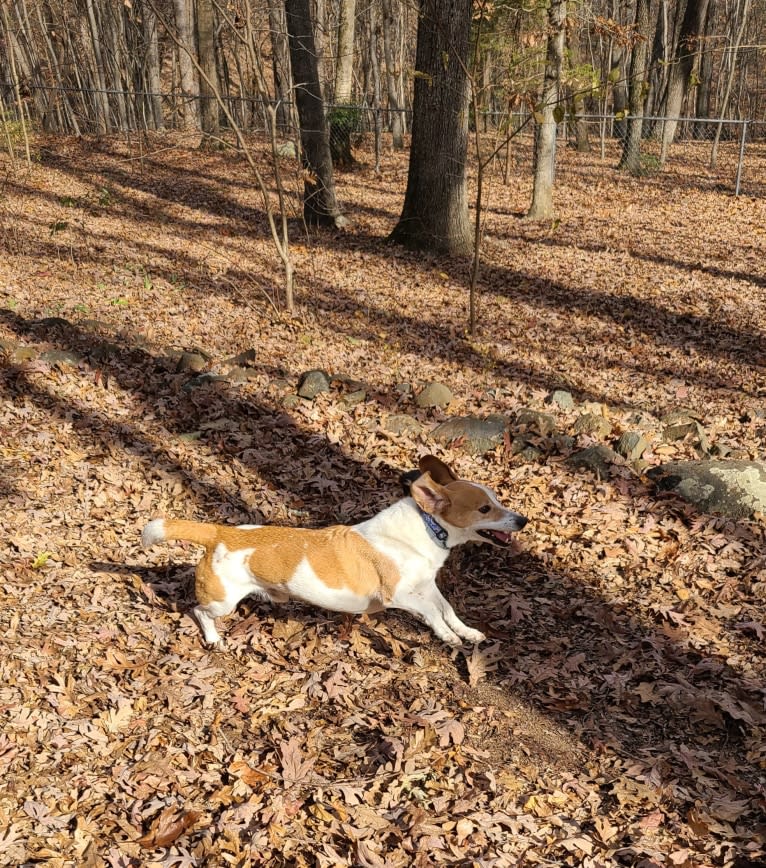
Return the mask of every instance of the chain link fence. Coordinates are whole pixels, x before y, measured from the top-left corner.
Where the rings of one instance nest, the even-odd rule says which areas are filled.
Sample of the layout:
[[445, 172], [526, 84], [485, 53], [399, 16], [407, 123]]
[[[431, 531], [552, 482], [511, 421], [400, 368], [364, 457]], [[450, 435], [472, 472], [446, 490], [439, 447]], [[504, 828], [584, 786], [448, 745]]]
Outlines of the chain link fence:
[[[766, 122], [724, 119], [583, 115], [566, 117], [558, 126], [557, 168], [562, 182], [569, 172], [594, 176], [619, 168], [636, 177], [649, 180], [657, 176], [706, 189], [753, 196], [766, 196]], [[411, 112], [363, 104], [326, 106], [333, 163], [341, 169], [353, 165], [355, 149], [371, 146], [377, 170], [384, 152], [404, 145], [404, 137], [411, 128]], [[9, 135], [23, 122], [32, 128], [57, 133], [55, 104], [66, 99], [69, 116], [74, 118], [78, 134], [97, 134], [96, 122], [88, 107], [97, 92], [92, 89], [53, 88], [27, 84], [25, 91], [18, 91], [12, 82], [0, 82], [0, 122], [5, 130], [6, 147], [15, 136]], [[533, 172], [535, 123], [530, 112], [479, 112], [480, 133], [486, 142], [485, 151], [497, 150], [496, 171], [498, 164], [507, 184], [513, 176]], [[296, 107], [289, 103], [267, 102], [258, 97], [223, 96], [230, 115], [244, 132], [269, 134], [270, 117], [275, 118], [280, 145], [289, 151], [289, 142], [300, 142]], [[162, 129], [184, 129], [192, 106], [204, 97], [103, 90], [110, 101], [132, 104], [130, 131], [157, 130], [156, 115], [144, 109], [159, 98], [162, 108]], [[113, 133], [124, 132], [125, 115], [115, 110]]]

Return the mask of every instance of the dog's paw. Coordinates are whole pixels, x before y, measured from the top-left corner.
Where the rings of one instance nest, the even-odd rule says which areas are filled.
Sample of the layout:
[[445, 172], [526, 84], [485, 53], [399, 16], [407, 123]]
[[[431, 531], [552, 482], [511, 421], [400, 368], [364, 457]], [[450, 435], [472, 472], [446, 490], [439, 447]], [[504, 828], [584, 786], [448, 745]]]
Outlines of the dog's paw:
[[474, 644], [478, 644], [486, 640], [486, 635], [479, 631], [469, 628], [463, 633], [464, 641]]
[[204, 644], [206, 649], [213, 652], [221, 652], [226, 650], [226, 641], [222, 638], [218, 638], [217, 640], [210, 642], [205, 641]]

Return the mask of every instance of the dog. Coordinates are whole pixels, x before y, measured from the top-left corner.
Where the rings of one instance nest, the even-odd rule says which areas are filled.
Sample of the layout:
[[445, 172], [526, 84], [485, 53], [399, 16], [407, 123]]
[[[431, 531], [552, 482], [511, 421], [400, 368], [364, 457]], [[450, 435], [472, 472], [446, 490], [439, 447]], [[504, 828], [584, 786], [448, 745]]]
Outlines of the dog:
[[409, 612], [425, 622], [441, 640], [452, 646], [484, 641], [485, 635], [463, 623], [437, 588], [436, 576], [452, 548], [470, 541], [508, 547], [512, 533], [526, 526], [527, 518], [502, 506], [493, 491], [483, 485], [459, 479], [447, 465], [431, 454], [420, 459], [419, 470], [402, 475], [406, 496], [368, 520], [355, 525], [310, 529], [251, 525], [229, 526], [162, 518], [151, 520], [142, 531], [142, 544], [146, 548], [163, 541], [182, 540], [203, 546], [206, 550], [196, 569], [195, 595], [198, 603], [193, 611], [207, 645], [220, 649], [224, 643], [216, 628], [215, 619], [230, 614], [244, 597], [251, 595], [277, 603], [293, 598], [342, 613], [371, 613], [394, 607]]

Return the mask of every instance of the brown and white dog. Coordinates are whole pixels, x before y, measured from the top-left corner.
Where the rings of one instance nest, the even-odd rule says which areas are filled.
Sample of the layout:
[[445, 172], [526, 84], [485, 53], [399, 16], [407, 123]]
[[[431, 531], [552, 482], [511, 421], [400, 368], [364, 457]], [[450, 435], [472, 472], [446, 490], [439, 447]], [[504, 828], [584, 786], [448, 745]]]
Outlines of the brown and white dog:
[[355, 525], [312, 529], [247, 525], [237, 527], [169, 519], [155, 519], [146, 526], [141, 537], [144, 548], [168, 540], [184, 540], [204, 546], [206, 550], [196, 569], [196, 606], [193, 610], [208, 644], [220, 647], [223, 643], [215, 625], [215, 618], [230, 614], [244, 597], [252, 595], [279, 603], [294, 598], [335, 611], [353, 613], [374, 612], [389, 608], [403, 609], [425, 621], [439, 638], [452, 646], [485, 640], [484, 634], [463, 624], [436, 586], [436, 576], [452, 548], [465, 542], [490, 542], [499, 546], [509, 546], [511, 532], [523, 529], [527, 518], [502, 506], [490, 488], [457, 478], [450, 468], [434, 456], [426, 456], [419, 461], [419, 470], [403, 475], [403, 481], [410, 494], [368, 520]]

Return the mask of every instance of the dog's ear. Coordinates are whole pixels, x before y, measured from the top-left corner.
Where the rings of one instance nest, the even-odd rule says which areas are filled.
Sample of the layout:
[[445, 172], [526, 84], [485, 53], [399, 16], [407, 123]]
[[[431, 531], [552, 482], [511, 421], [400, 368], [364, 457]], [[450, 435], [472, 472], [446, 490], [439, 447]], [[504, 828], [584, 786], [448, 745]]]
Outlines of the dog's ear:
[[400, 483], [406, 496], [411, 495], [411, 486], [423, 473], [419, 470], [410, 470], [400, 475]]
[[421, 458], [419, 462], [420, 471], [430, 474], [431, 478], [440, 485], [447, 485], [451, 482], [456, 481], [458, 478], [448, 466], [439, 459], [432, 455], [426, 455]]
[[411, 495], [420, 509], [431, 515], [438, 515], [448, 508], [451, 502], [449, 495], [443, 486], [432, 479], [430, 473], [425, 472], [411, 483]]

